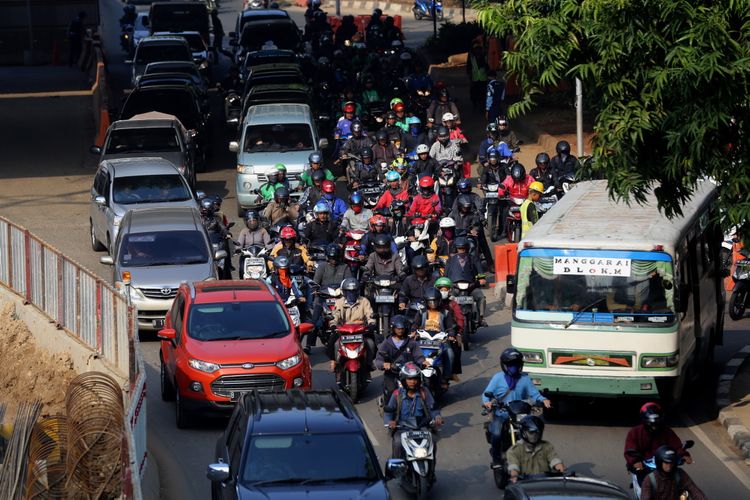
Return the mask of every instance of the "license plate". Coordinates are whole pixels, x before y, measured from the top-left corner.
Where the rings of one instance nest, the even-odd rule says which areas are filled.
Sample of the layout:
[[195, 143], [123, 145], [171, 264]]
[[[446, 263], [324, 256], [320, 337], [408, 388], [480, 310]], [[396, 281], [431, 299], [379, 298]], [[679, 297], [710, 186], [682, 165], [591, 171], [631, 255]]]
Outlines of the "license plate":
[[163, 328], [165, 323], [165, 320], [163, 319], [154, 319], [156, 320], [152, 320], [153, 327], [158, 328]]
[[412, 439], [423, 439], [427, 438], [430, 434], [429, 432], [425, 431], [410, 431], [408, 432], [407, 433], [407, 438]]
[[251, 258], [246, 258], [245, 262], [245, 266], [261, 266], [265, 265], [265, 259], [261, 258], [253, 257], [249, 257]]
[[339, 340], [343, 343], [359, 343], [363, 342], [363, 335], [361, 334], [356, 334], [352, 335], [342, 335]]
[[420, 347], [434, 348], [438, 348], [442, 345], [440, 341], [430, 340], [420, 340], [419, 343]]
[[327, 298], [325, 302], [327, 306], [333, 306], [335, 305], [336, 299], [331, 298]]
[[379, 194], [380, 192], [380, 188], [365, 188], [361, 190], [363, 194]]
[[455, 299], [458, 304], [472, 304], [475, 302], [474, 301], [473, 297], [469, 296], [457, 296]]
[[376, 295], [375, 298], [376, 303], [395, 303], [395, 297], [393, 296], [387, 295], [389, 296], [383, 295]]
[[487, 192], [485, 196], [487, 198], [495, 199], [498, 198], [498, 193], [496, 192]]

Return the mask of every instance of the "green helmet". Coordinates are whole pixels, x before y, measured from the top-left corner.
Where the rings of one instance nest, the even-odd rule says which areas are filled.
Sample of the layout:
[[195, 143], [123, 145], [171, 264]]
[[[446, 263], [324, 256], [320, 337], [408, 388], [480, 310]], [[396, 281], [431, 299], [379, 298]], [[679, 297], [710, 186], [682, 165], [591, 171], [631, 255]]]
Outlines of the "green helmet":
[[287, 170], [286, 166], [285, 165], [281, 163], [277, 163], [274, 167], [277, 171], [281, 171], [286, 172]]
[[453, 284], [451, 280], [446, 277], [442, 277], [437, 279], [434, 285], [435, 288], [442, 288], [446, 287], [448, 288], [452, 288]]
[[394, 106], [399, 103], [403, 104], [403, 100], [397, 97], [391, 100], [389, 104], [390, 109], [393, 109]]

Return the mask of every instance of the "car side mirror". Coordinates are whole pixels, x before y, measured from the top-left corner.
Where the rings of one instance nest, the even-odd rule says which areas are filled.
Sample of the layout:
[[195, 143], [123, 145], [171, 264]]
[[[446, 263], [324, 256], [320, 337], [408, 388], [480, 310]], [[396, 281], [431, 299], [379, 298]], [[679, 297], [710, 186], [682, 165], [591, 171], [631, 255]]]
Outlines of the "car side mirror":
[[324, 149], [328, 148], [329, 144], [328, 139], [326, 138], [321, 138], [320, 140], [319, 138], [318, 145], [319, 149]]
[[102, 149], [101, 147], [96, 145], [92, 145], [89, 150], [92, 154], [100, 155], [102, 151]]
[[224, 250], [217, 250], [214, 254], [214, 260], [219, 261], [225, 259], [227, 256], [227, 252]]
[[202, 199], [206, 197], [206, 193], [204, 191], [200, 190], [197, 190], [195, 194], [197, 199]]
[[307, 334], [314, 329], [314, 325], [311, 323], [300, 323], [300, 324], [297, 329], [300, 336]]
[[390, 459], [386, 461], [385, 472], [386, 479], [390, 479], [402, 477], [404, 476], [407, 470], [407, 465], [405, 460], [401, 459]]
[[160, 339], [174, 341], [176, 337], [176, 333], [175, 329], [171, 328], [164, 328], [158, 332], [158, 336]]
[[516, 292], [516, 276], [514, 275], [508, 274], [506, 277], [506, 292], [511, 294], [515, 294]]
[[106, 198], [104, 196], [98, 195], [99, 196], [95, 196], [94, 201], [96, 205], [101, 207], [106, 206], [107, 202]]
[[210, 481], [215, 482], [224, 482], [228, 480], [230, 476], [229, 465], [220, 461], [219, 463], [209, 464], [207, 471], [207, 477]]
[[104, 255], [106, 256], [101, 256], [99, 260], [101, 264], [112, 266], [110, 265], [114, 265], [114, 261], [112, 256], [108, 255]]
[[230, 152], [235, 153], [237, 153], [239, 150], [239, 143], [236, 141], [230, 141], [229, 144], [228, 148]]

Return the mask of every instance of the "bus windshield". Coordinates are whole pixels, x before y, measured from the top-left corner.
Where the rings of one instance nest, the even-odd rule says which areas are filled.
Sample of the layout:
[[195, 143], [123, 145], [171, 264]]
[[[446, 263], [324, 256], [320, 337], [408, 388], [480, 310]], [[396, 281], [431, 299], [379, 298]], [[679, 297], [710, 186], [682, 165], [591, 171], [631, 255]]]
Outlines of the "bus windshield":
[[518, 320], [547, 322], [611, 324], [616, 323], [639, 323], [655, 326], [674, 323], [674, 281], [671, 257], [661, 252], [600, 251], [553, 249], [526, 249], [519, 256], [514, 314]]

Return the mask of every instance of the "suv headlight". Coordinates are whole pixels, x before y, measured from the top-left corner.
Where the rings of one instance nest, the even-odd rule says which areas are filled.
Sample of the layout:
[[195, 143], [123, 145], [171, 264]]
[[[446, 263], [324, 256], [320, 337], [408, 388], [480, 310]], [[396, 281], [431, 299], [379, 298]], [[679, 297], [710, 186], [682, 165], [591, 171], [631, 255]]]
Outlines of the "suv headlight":
[[653, 356], [643, 356], [641, 359], [641, 368], [649, 369], [670, 368], [677, 366], [679, 362], [679, 353], [674, 353], [669, 355]]
[[220, 366], [217, 364], [199, 360], [190, 358], [189, 361], [189, 366], [197, 370], [207, 373], [212, 373], [220, 369]]
[[287, 370], [299, 364], [301, 360], [301, 356], [297, 354], [297, 355], [292, 356], [276, 363], [277, 367], [283, 370]]
[[114, 216], [113, 219], [113, 226], [118, 227], [119, 227], [123, 217], [121, 216]]
[[238, 173], [243, 174], [251, 174], [253, 173], [253, 169], [252, 165], [244, 165], [238, 164], [236, 168]]

